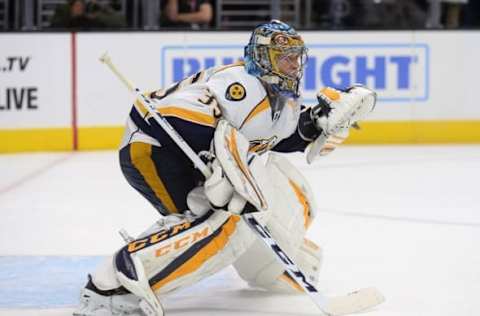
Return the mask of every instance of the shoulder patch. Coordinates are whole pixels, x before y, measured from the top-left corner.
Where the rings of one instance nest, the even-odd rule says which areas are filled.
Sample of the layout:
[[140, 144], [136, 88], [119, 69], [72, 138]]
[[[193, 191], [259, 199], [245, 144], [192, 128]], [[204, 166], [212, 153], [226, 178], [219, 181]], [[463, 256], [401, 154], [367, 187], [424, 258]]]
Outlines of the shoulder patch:
[[231, 84], [227, 87], [225, 98], [228, 100], [235, 101], [239, 101], [243, 100], [246, 96], [246, 91], [242, 84], [238, 83], [240, 82], [236, 82]]

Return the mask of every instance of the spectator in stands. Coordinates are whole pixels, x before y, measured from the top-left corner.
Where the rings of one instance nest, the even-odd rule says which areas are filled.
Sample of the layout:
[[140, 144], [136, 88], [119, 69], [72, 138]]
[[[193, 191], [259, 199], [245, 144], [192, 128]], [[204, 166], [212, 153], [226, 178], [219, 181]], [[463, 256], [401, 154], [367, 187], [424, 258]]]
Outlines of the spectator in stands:
[[338, 29], [372, 28], [379, 29], [420, 29], [425, 27], [425, 22], [426, 12], [421, 0], [330, 0], [326, 1], [317, 1], [313, 3], [313, 11], [312, 17], [319, 27]]
[[442, 0], [447, 4], [445, 22], [445, 27], [448, 28], [458, 28], [460, 25], [461, 17], [462, 9], [463, 11], [465, 5], [470, 1], [467, 0]]
[[377, 0], [373, 1], [363, 1], [366, 9], [366, 13], [364, 22], [366, 27], [393, 29], [421, 29], [425, 28], [426, 14], [426, 8], [423, 2], [418, 0], [404, 0], [400, 1], [396, 0]]
[[355, 0], [354, 1], [348, 0], [328, 0], [324, 1], [312, 1], [312, 21], [317, 27], [331, 29], [350, 29], [362, 26], [360, 19], [362, 20], [361, 1]]
[[464, 19], [462, 25], [468, 28], [479, 28], [480, 26], [480, 1], [476, 0], [470, 0], [466, 6], [464, 8]]
[[458, 28], [461, 24], [463, 10], [466, 9], [466, 5], [470, 2], [467, 0], [428, 0], [429, 4], [428, 13], [428, 17], [426, 25], [429, 28]]
[[160, 23], [162, 27], [177, 27], [194, 29], [207, 28], [212, 26], [213, 16], [213, 6], [210, 0], [167, 0], [162, 10], [162, 19]]
[[85, 1], [87, 0], [69, 0], [68, 4], [58, 6], [51, 21], [51, 28], [67, 28], [86, 29], [109, 28], [114, 28], [125, 27], [126, 23], [124, 17], [120, 14], [116, 12], [111, 8], [107, 6], [101, 5], [95, 0]]

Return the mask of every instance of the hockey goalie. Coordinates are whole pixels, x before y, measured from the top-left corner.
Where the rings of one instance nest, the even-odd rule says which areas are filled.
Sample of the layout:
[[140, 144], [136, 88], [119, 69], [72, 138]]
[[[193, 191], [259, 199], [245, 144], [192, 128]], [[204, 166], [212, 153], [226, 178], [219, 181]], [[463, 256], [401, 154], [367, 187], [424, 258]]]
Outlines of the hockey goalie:
[[326, 88], [318, 92], [318, 105], [308, 107], [301, 105], [300, 82], [308, 52], [301, 37], [290, 25], [275, 20], [255, 28], [245, 49], [244, 62], [203, 70], [167, 88], [145, 94], [155, 105], [155, 111], [164, 118], [209, 167], [212, 175], [205, 179], [192, 162], [152, 116], [137, 98], [128, 118], [126, 130], [119, 154], [121, 170], [130, 185], [149, 201], [160, 214], [159, 220], [104, 261], [90, 276], [74, 315], [79, 316], [122, 315], [163, 315], [162, 298], [173, 291], [186, 287], [231, 265], [250, 286], [290, 294], [304, 291], [279, 262], [272, 251], [265, 246], [243, 219], [243, 214], [250, 214], [269, 231], [272, 237], [303, 273], [312, 285], [316, 286], [322, 259], [322, 249], [304, 235], [314, 219], [317, 208], [313, 193], [304, 177], [281, 153], [305, 150], [309, 161], [329, 153], [348, 136], [349, 128], [374, 109], [376, 94], [365, 86], [355, 86], [342, 90]]

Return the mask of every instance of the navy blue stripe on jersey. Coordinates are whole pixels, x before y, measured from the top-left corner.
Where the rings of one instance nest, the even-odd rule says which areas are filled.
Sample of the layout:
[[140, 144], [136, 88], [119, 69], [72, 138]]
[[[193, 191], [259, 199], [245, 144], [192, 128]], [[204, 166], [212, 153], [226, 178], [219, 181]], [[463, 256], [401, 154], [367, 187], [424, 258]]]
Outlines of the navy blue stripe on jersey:
[[[176, 131], [189, 145], [194, 151], [199, 152], [205, 150], [209, 150], [211, 141], [213, 137], [215, 129], [214, 127], [199, 124], [173, 116], [164, 116]], [[140, 129], [143, 132], [159, 141], [162, 146], [166, 146], [172, 149], [178, 147], [174, 141], [170, 137], [163, 129], [153, 118], [149, 118], [147, 123], [135, 108], [134, 106], [130, 113], [130, 117], [133, 121]]]

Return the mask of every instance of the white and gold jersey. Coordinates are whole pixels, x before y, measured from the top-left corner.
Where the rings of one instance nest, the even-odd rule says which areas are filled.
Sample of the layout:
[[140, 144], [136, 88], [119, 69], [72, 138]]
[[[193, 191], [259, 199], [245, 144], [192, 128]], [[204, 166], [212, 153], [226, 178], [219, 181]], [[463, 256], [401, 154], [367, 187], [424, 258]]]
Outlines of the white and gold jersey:
[[[158, 90], [149, 95], [157, 101], [156, 110], [169, 121], [193, 148], [198, 151], [207, 149], [215, 128], [217, 120], [221, 117], [227, 120], [245, 136], [251, 142], [251, 150], [257, 152], [263, 152], [272, 148], [282, 140], [294, 134], [297, 128], [300, 111], [300, 105], [297, 100], [287, 98], [268, 93], [266, 88], [259, 79], [247, 73], [242, 63], [206, 69], [177, 83], [165, 90]], [[149, 117], [147, 112], [138, 101], [130, 115], [126, 134], [122, 146], [134, 141], [141, 141], [156, 145], [163, 145], [162, 137], [152, 132], [152, 127], [144, 122]]]

